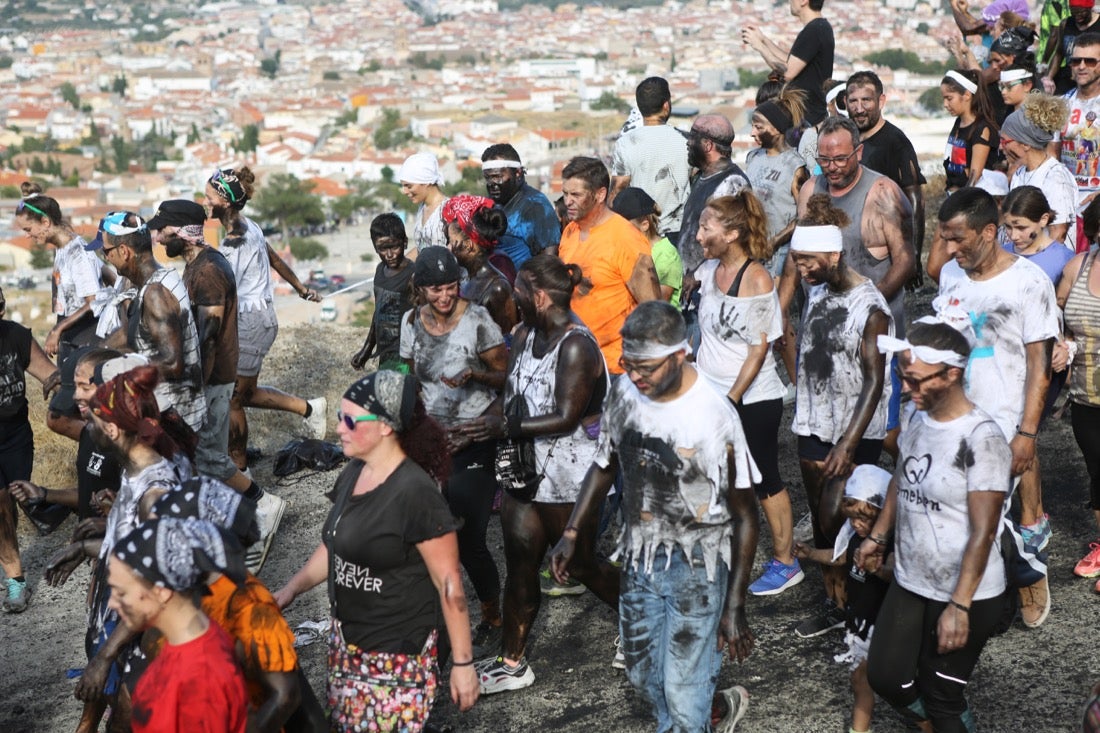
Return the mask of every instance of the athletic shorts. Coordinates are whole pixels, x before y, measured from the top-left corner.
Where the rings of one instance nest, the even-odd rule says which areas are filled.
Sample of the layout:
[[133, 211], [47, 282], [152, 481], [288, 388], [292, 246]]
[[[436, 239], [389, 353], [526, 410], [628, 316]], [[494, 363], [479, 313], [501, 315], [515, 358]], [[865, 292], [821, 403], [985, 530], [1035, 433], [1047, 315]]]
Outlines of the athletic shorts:
[[238, 326], [239, 356], [237, 374], [244, 377], [258, 376], [264, 359], [273, 344], [278, 332], [278, 324], [274, 306], [268, 308], [238, 313]]
[[[825, 442], [816, 436], [798, 436], [798, 455], [800, 459], [816, 461], [824, 461], [835, 444]], [[857, 446], [853, 458], [853, 463], [857, 465], [876, 464], [881, 454], [884, 440], [880, 439], [862, 439]]]

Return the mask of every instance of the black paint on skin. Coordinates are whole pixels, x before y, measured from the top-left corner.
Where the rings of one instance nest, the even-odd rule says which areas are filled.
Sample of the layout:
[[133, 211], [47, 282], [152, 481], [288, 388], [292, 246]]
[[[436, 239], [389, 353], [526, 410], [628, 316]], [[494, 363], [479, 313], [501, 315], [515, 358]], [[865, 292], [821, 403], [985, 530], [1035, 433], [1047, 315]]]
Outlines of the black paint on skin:
[[843, 345], [836, 337], [843, 329], [849, 315], [848, 308], [829, 297], [821, 301], [819, 308], [810, 314], [805, 327], [810, 335], [810, 348], [803, 352], [801, 357], [811, 383], [826, 383], [833, 375], [835, 356]]
[[965, 439], [960, 442], [958, 451], [953, 462], [953, 466], [958, 469], [964, 471], [975, 466], [975, 456], [973, 450]]

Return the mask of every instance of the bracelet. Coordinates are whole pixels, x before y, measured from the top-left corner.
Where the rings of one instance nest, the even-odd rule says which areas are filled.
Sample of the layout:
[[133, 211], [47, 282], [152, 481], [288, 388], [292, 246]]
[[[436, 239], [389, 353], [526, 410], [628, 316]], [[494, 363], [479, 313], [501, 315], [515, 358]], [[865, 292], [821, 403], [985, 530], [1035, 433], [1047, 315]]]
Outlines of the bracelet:
[[562, 533], [563, 535], [567, 532], [573, 532], [574, 534], [578, 534], [578, 529], [574, 526], [567, 526], [567, 527], [563, 529]]
[[473, 666], [475, 662], [472, 658], [470, 661], [460, 663], [458, 662], [452, 661], [452, 667], [462, 667]]
[[885, 538], [877, 537], [873, 534], [868, 536], [871, 541], [880, 546], [887, 546], [887, 541]]
[[968, 613], [970, 612], [970, 607], [957, 602], [953, 599], [949, 600], [949, 605], [953, 606], [962, 611]]
[[1038, 432], [1033, 433], [1024, 431], [1018, 425], [1017, 427], [1016, 433], [1021, 436], [1026, 438], [1033, 439], [1033, 440], [1038, 438]]

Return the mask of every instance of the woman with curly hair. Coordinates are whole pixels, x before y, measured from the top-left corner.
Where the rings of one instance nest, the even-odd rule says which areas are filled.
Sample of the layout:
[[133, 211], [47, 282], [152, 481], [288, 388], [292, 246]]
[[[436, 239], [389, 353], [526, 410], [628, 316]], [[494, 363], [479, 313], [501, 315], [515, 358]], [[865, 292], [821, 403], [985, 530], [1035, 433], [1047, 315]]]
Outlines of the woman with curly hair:
[[345, 453], [351, 460], [336, 481], [333, 493], [334, 505], [322, 531], [322, 541], [306, 564], [274, 596], [282, 609], [303, 593], [327, 580], [332, 619], [329, 647], [328, 701], [332, 731], [421, 731], [427, 721], [437, 685], [441, 619], [445, 625], [454, 659], [450, 676], [451, 698], [463, 710], [469, 709], [479, 697], [465, 597], [460, 573], [455, 520], [438, 487], [446, 480], [450, 466], [443, 429], [427, 413], [417, 393], [417, 378], [384, 369], [357, 380], [344, 394], [337, 430]]
[[1063, 99], [1043, 94], [1030, 94], [1021, 104], [1019, 108], [1007, 117], [1001, 131], [1001, 145], [1008, 159], [1011, 179], [1010, 190], [1027, 185], [1039, 188], [1046, 197], [1054, 216], [1048, 224], [1048, 232], [1054, 241], [1064, 241], [1067, 247], [1075, 249], [1076, 227], [1077, 187], [1072, 174], [1048, 149], [1055, 133], [1063, 129], [1068, 119], [1068, 109]]

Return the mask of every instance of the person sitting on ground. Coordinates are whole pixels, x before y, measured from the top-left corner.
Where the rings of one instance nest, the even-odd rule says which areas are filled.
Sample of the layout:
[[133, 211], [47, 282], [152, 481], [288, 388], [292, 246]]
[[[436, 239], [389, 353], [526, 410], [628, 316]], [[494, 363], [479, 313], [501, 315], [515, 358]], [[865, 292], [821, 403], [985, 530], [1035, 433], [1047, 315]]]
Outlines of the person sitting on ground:
[[375, 306], [369, 331], [362, 347], [352, 358], [351, 364], [354, 369], [361, 370], [368, 359], [377, 356], [379, 369], [402, 370], [406, 368], [400, 358], [400, 318], [413, 307], [414, 295], [412, 284], [413, 262], [405, 256], [408, 243], [404, 222], [395, 213], [384, 213], [374, 218], [370, 225], [370, 234], [373, 246], [380, 261], [376, 269], [373, 281]]
[[134, 689], [132, 727], [134, 733], [189, 733], [200, 730], [212, 733], [244, 733], [248, 727], [246, 685], [229, 636], [198, 607], [194, 598], [205, 592], [205, 579], [212, 570], [242, 582], [245, 572], [242, 551], [234, 538], [208, 521], [159, 518], [142, 523], [121, 538], [107, 562], [112, 607], [131, 634], [154, 628], [162, 634], [167, 644], [141, 676]]
[[626, 219], [648, 239], [652, 249], [651, 255], [661, 291], [661, 297], [679, 310], [681, 306], [681, 289], [683, 278], [683, 266], [679, 254], [668, 238], [659, 234], [660, 207], [643, 189], [635, 187], [627, 187], [620, 192], [610, 207], [612, 211]]
[[[802, 543], [795, 543], [795, 554], [801, 559], [832, 566], [843, 566], [846, 573], [846, 652], [835, 656], [835, 661], [848, 664], [854, 700], [849, 733], [863, 733], [870, 730], [875, 698], [867, 677], [867, 657], [878, 613], [893, 576], [893, 558], [892, 543], [888, 543], [881, 561], [877, 557], [862, 568], [854, 566], [854, 553], [868, 536], [884, 504], [891, 474], [878, 466], [862, 465], [856, 467], [846, 483], [841, 510], [846, 520], [832, 549], [816, 549]], [[926, 723], [921, 731], [932, 732]]]
[[[337, 479], [333, 492], [334, 505], [322, 530], [323, 540], [303, 567], [273, 597], [284, 610], [296, 597], [327, 580], [332, 622], [329, 644], [328, 702], [331, 731], [363, 731], [373, 724], [380, 730], [423, 731], [440, 678], [437, 660], [442, 621], [454, 656], [450, 678], [451, 699], [463, 710], [471, 709], [478, 696], [466, 600], [460, 574], [455, 521], [439, 489], [450, 471], [445, 435], [439, 424], [429, 417], [418, 394], [416, 377], [380, 370], [354, 382], [344, 394], [337, 430], [346, 455], [351, 459]], [[391, 679], [379, 679], [376, 669], [386, 669]], [[422, 251], [420, 261], [428, 261], [433, 248]]]
[[490, 257], [508, 227], [508, 220], [503, 210], [495, 206], [492, 199], [460, 193], [444, 202], [442, 215], [447, 227], [447, 238], [449, 248], [468, 276], [459, 288], [461, 297], [486, 309], [509, 342], [511, 333], [518, 320], [511, 284], [505, 276], [491, 264]]

